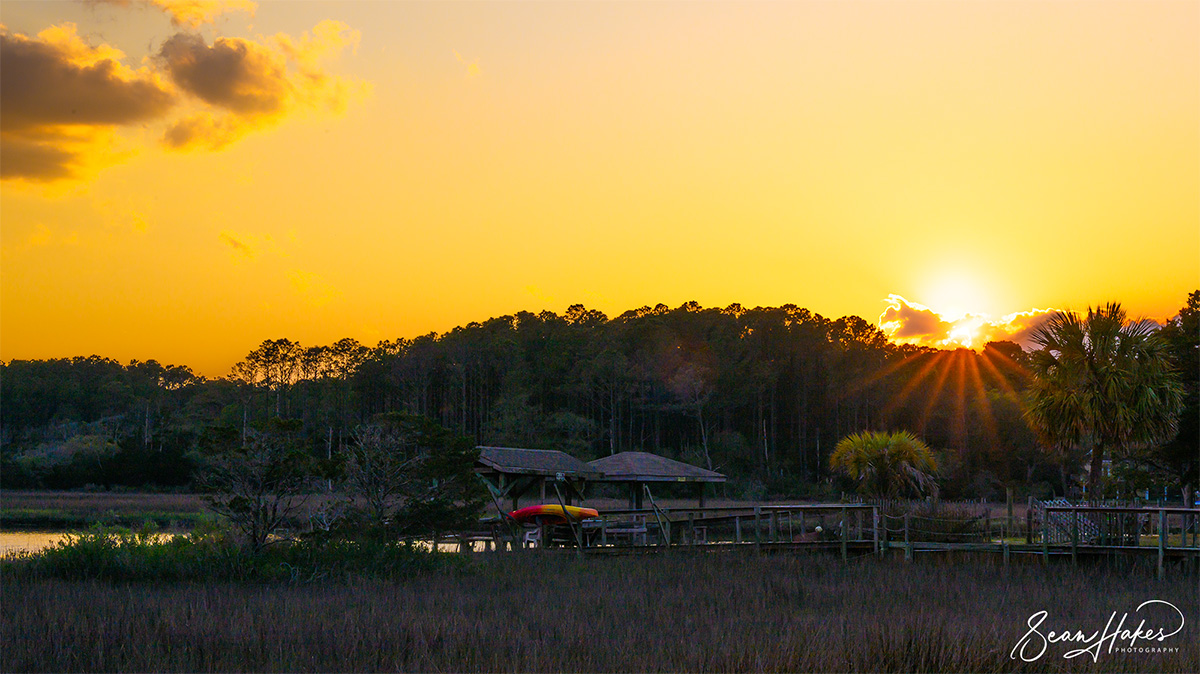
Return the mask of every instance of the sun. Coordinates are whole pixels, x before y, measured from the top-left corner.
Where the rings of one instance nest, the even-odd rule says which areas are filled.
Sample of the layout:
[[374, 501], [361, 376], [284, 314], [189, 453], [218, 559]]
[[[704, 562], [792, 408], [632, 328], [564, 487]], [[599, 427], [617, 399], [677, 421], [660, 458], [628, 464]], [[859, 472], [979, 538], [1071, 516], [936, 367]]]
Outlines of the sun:
[[988, 322], [988, 316], [977, 314], [968, 314], [960, 317], [952, 321], [953, 326], [949, 331], [944, 345], [950, 347], [959, 346], [971, 349], [979, 348], [979, 342], [983, 336], [983, 329]]
[[973, 276], [960, 270], [939, 272], [927, 281], [921, 296], [928, 306], [949, 322], [957, 322], [969, 316], [985, 315], [985, 308], [991, 302], [988, 294]]

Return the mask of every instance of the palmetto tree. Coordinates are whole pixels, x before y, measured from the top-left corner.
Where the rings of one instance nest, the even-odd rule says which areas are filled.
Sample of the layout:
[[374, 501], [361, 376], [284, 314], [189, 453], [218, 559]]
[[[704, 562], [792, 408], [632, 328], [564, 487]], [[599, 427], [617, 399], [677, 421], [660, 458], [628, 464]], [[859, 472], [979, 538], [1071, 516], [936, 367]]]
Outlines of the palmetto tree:
[[1085, 318], [1073, 312], [1056, 312], [1031, 337], [1039, 349], [1032, 354], [1029, 364], [1033, 374], [1026, 419], [1048, 445], [1064, 448], [1090, 443], [1091, 455], [1088, 494], [1096, 496], [1105, 454], [1120, 455], [1132, 449], [1169, 441], [1175, 435], [1184, 392], [1178, 374], [1173, 368], [1167, 343], [1157, 335], [1157, 326], [1147, 321], [1129, 322], [1119, 303], [1110, 303], [1104, 307], [1089, 310]]
[[867, 495], [893, 497], [909, 494], [921, 495], [936, 492], [937, 488], [934, 476], [937, 470], [937, 464], [930, 449], [910, 431], [892, 432], [861, 432], [850, 435], [841, 440], [830, 457], [830, 465], [833, 470], [844, 474], [857, 483], [859, 492]]

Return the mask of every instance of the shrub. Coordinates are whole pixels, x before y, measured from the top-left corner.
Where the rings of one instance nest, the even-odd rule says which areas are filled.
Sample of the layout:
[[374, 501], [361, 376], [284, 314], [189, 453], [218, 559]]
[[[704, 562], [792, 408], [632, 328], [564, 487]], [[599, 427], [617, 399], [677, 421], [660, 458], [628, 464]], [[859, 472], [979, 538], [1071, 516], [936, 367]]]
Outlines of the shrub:
[[467, 569], [465, 560], [453, 554], [428, 551], [399, 543], [367, 540], [311, 539], [257, 549], [239, 544], [231, 531], [213, 526], [202, 527], [190, 535], [169, 536], [148, 527], [136, 531], [97, 526], [88, 531], [71, 535], [47, 549], [2, 562], [5, 572], [23, 576], [80, 580], [308, 583], [326, 580], [344, 581], [355, 577], [404, 578], [420, 573], [442, 570], [460, 571]]

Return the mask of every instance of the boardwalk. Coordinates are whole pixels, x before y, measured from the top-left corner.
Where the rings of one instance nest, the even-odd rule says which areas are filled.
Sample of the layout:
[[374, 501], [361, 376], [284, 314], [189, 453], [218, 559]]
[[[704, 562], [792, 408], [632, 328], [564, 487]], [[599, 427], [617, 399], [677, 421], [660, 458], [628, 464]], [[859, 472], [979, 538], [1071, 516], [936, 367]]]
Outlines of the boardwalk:
[[474, 540], [489, 539], [491, 549], [566, 547], [585, 555], [650, 554], [682, 547], [699, 551], [750, 550], [830, 550], [844, 557], [900, 555], [909, 560], [926, 553], [967, 552], [1001, 555], [1006, 563], [1013, 557], [1035, 555], [1047, 562], [1052, 558], [1067, 558], [1076, 563], [1083, 557], [1146, 556], [1156, 559], [1159, 574], [1178, 559], [1188, 569], [1200, 568], [1200, 509], [1161, 507], [1106, 507], [1047, 505], [1035, 509], [1024, 519], [988, 516], [946, 518], [927, 514], [884, 514], [879, 505], [855, 504], [768, 505], [697, 508], [660, 508], [651, 503], [651, 508], [601, 511], [599, 518], [569, 525], [520, 528], [511, 523], [497, 522], [490, 534], [478, 534]]

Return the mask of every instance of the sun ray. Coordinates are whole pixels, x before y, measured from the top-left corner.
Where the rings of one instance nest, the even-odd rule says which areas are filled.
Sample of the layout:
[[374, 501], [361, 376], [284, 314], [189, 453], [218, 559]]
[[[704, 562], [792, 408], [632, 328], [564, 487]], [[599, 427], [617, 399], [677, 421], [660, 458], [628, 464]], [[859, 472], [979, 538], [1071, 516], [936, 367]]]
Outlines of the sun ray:
[[954, 416], [951, 427], [954, 435], [953, 441], [958, 445], [957, 450], [966, 453], [967, 437], [965, 382], [966, 369], [964, 365], [967, 354], [966, 350], [958, 349], [952, 355], [952, 366], [954, 377], [951, 403]]
[[993, 445], [999, 441], [999, 431], [991, 411], [991, 406], [987, 396], [987, 390], [980, 374], [979, 361], [982, 357], [977, 354], [972, 354], [972, 357], [968, 360], [970, 380], [974, 390], [975, 404], [988, 437]]
[[1003, 354], [993, 349], [985, 349], [980, 355], [982, 363], [1006, 394], [1016, 397], [1017, 393], [1011, 384], [1008, 379], [992, 360], [993, 357], [1000, 358], [1007, 362], [1022, 377], [1027, 376], [1023, 367]]
[[[930, 413], [941, 397], [941, 393], [951, 369], [952, 363], [946, 363], [946, 366], [942, 368], [940, 373], [930, 392], [926, 403], [922, 410], [920, 421], [923, 433]], [[943, 353], [936, 359], [940, 361], [950, 361], [951, 359], [947, 357], [948, 354]]]
[[942, 357], [942, 353], [930, 353], [926, 352], [908, 358], [901, 364], [917, 362], [921, 357], [926, 357], [926, 362], [921, 367], [907, 382], [901, 390], [887, 402], [881, 412], [881, 417], [886, 420], [890, 418], [907, 400], [912, 393], [921, 383], [937, 366], [938, 360]]

